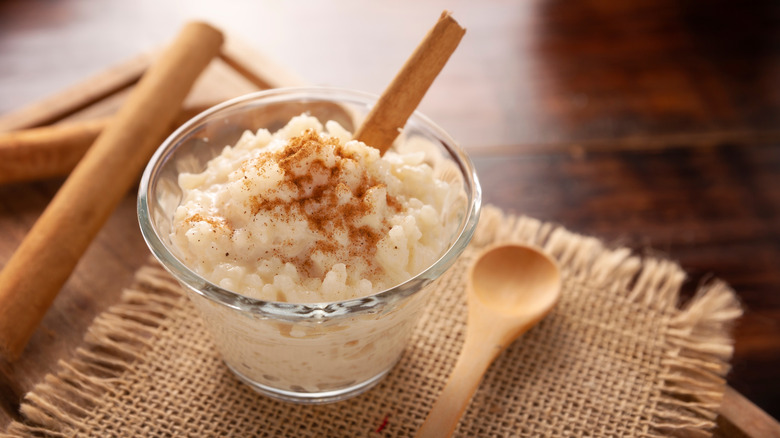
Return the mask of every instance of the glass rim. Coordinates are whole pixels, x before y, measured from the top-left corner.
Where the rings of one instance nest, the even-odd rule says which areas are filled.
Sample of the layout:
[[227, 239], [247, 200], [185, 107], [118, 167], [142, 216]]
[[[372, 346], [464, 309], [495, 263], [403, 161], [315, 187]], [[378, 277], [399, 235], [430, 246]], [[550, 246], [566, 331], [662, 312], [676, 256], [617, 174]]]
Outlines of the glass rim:
[[438, 140], [458, 167], [466, 182], [464, 189], [467, 197], [467, 208], [457, 236], [443, 254], [427, 268], [396, 286], [362, 297], [330, 302], [294, 303], [256, 299], [218, 286], [194, 271], [178, 258], [160, 236], [151, 218], [150, 200], [156, 177], [165, 160], [175, 149], [175, 145], [211, 117], [228, 110], [260, 100], [271, 102], [293, 101], [302, 98], [314, 101], [333, 101], [372, 106], [378, 101], [378, 96], [360, 91], [331, 87], [289, 87], [265, 90], [251, 93], [228, 100], [203, 111], [183, 124], [165, 139], [155, 152], [143, 172], [139, 186], [137, 205], [138, 220], [144, 240], [154, 256], [171, 275], [191, 291], [223, 305], [246, 312], [292, 321], [301, 320], [324, 319], [373, 311], [384, 304], [393, 302], [413, 294], [443, 274], [465, 249], [474, 234], [481, 210], [481, 189], [473, 163], [463, 149], [441, 128], [419, 111], [415, 111], [408, 120], [417, 122]]

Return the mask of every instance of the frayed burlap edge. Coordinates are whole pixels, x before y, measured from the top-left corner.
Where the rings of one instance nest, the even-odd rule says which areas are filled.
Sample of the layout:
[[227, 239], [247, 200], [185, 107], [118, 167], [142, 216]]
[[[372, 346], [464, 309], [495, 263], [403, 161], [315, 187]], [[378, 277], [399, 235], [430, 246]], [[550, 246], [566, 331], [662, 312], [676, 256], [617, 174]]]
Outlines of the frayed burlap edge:
[[668, 349], [662, 361], [664, 367], [663, 380], [657, 387], [654, 406], [648, 406], [648, 413], [653, 419], [652, 425], [659, 435], [710, 436], [725, 389], [725, 376], [730, 368], [729, 362], [733, 352], [732, 325], [742, 314], [743, 310], [735, 293], [726, 283], [715, 279], [701, 285], [693, 298], [680, 308], [680, 291], [686, 276], [680, 265], [667, 260], [637, 257], [628, 248], [609, 249], [598, 239], [575, 234], [559, 226], [526, 217], [508, 216], [495, 207], [486, 206], [472, 244], [478, 247], [497, 242], [519, 242], [536, 245], [552, 255], [570, 275], [606, 283], [628, 292], [630, 300], [672, 315], [666, 341]]
[[62, 437], [71, 436], [94, 406], [105, 396], [114, 394], [113, 382], [120, 380], [122, 375], [138, 360], [143, 360], [143, 353], [165, 330], [167, 325], [173, 322], [167, 316], [172, 309], [180, 308], [187, 300], [176, 281], [150, 258], [150, 265], [143, 267], [137, 271], [133, 285], [123, 291], [120, 302], [96, 317], [86, 334], [82, 346], [77, 349], [68, 361], [59, 361], [57, 373], [48, 375], [25, 396], [20, 408], [25, 422], [11, 422], [6, 432], [10, 436], [29, 436]]
[[[678, 264], [658, 259], [641, 259], [626, 248], [610, 249], [597, 239], [576, 234], [556, 225], [525, 217], [507, 215], [497, 208], [486, 205], [471, 247], [481, 247], [496, 242], [519, 242], [536, 245], [555, 257], [569, 276], [604, 282], [617, 290], [627, 291], [631, 300], [671, 315], [666, 341], [668, 349], [663, 361], [662, 381], [658, 383], [653, 405], [647, 407], [654, 430], [646, 436], [661, 436], [671, 434], [708, 436], [714, 425], [725, 387], [725, 379], [733, 349], [730, 327], [743, 312], [735, 294], [725, 283], [715, 280], [701, 286], [695, 296], [683, 307], [679, 307], [679, 294], [685, 275]], [[5, 432], [10, 436], [70, 436], [101, 398], [114, 392], [112, 385], [136, 360], [143, 360], [143, 352], [166, 328], [168, 311], [181, 306], [186, 299], [175, 281], [156, 264], [139, 269], [132, 287], [124, 291], [120, 302], [96, 318], [85, 337], [84, 345], [67, 361], [60, 361], [58, 373], [48, 375], [26, 395], [20, 409], [25, 422], [13, 422]]]

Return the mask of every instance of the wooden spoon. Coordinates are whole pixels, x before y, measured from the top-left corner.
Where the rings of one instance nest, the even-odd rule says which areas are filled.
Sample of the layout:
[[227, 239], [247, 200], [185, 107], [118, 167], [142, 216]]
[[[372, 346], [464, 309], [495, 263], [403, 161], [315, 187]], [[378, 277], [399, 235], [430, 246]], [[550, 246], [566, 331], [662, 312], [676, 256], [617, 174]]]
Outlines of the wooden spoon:
[[458, 360], [447, 384], [418, 433], [417, 437], [440, 437], [451, 436], [458, 422], [487, 369], [499, 354], [516, 339], [538, 322], [553, 308], [560, 295], [560, 274], [556, 263], [538, 250], [531, 247], [514, 244], [504, 244], [487, 248], [477, 256], [470, 269], [467, 293], [469, 307], [465, 342]]

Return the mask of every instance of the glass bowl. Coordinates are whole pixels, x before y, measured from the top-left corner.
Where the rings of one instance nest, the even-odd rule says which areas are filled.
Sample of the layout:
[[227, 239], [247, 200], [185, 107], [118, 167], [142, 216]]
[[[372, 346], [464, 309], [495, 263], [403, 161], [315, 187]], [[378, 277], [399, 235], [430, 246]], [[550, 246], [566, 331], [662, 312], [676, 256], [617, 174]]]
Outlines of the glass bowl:
[[316, 117], [323, 123], [334, 119], [353, 133], [377, 100], [376, 96], [354, 91], [329, 88], [289, 88], [270, 90], [246, 95], [215, 106], [190, 120], [168, 137], [152, 157], [142, 177], [138, 198], [138, 217], [143, 237], [156, 258], [181, 284], [198, 310], [224, 361], [235, 375], [261, 393], [279, 399], [302, 403], [321, 403], [341, 400], [358, 394], [370, 388], [389, 372], [401, 356], [408, 342], [431, 286], [455, 261], [469, 243], [478, 221], [481, 199], [480, 186], [471, 160], [449, 135], [418, 111], [412, 115], [393, 147], [421, 151], [440, 179], [455, 185], [458, 190], [457, 199], [448, 206], [448, 220], [457, 221], [446, 250], [437, 261], [407, 281], [373, 295], [343, 301], [306, 304], [257, 300], [222, 288], [204, 278], [184, 263], [171, 241], [172, 219], [183, 196], [177, 180], [180, 173], [201, 173], [209, 160], [220, 154], [225, 145], [234, 145], [245, 130], [255, 131], [263, 127], [273, 132], [285, 125], [291, 117], [304, 113]]

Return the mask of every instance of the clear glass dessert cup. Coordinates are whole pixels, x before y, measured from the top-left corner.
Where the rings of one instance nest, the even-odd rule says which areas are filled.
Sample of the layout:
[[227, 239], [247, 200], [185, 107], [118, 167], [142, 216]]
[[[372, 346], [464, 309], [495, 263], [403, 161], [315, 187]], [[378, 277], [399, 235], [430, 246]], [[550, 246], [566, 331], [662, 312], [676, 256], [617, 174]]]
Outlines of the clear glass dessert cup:
[[480, 186], [471, 160], [449, 135], [417, 111], [409, 120], [394, 146], [424, 152], [426, 161], [433, 166], [439, 178], [455, 185], [459, 193], [443, 214], [446, 220], [455, 222], [446, 250], [431, 266], [401, 284], [372, 295], [343, 301], [306, 304], [257, 300], [219, 287], [204, 278], [182, 262], [170, 239], [173, 215], [182, 198], [177, 178], [182, 172], [198, 173], [227, 145], [234, 145], [244, 131], [265, 128], [272, 132], [284, 126], [290, 118], [304, 112], [322, 121], [335, 120], [353, 132], [377, 100], [376, 96], [348, 90], [325, 88], [291, 88], [264, 91], [234, 99], [207, 110], [186, 123], [165, 140], [149, 162], [142, 177], [138, 198], [138, 214], [141, 231], [151, 251], [161, 264], [179, 281], [198, 310], [225, 363], [242, 380], [261, 393], [279, 399], [301, 403], [322, 403], [342, 400], [364, 392], [380, 381], [401, 357], [428, 296], [431, 285], [451, 266], [469, 243], [478, 221], [481, 199]]

